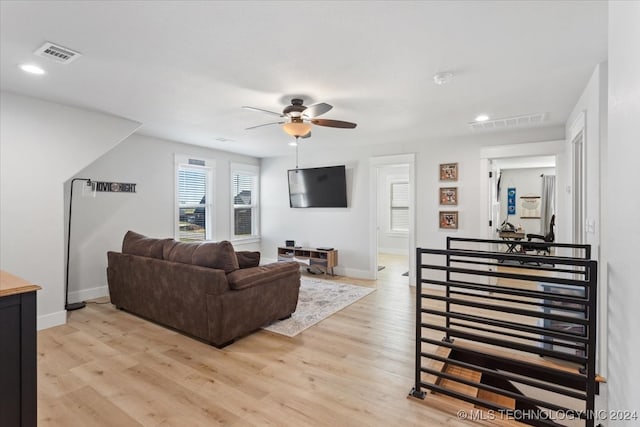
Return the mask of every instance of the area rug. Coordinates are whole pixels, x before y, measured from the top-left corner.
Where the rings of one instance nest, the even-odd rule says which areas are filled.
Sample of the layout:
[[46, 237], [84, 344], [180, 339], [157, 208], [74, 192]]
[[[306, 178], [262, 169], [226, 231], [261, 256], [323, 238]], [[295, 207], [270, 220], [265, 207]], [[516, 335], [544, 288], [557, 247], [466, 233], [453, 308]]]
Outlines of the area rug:
[[302, 277], [297, 308], [290, 318], [276, 322], [264, 328], [269, 331], [290, 337], [294, 336], [352, 304], [375, 290], [375, 289], [344, 283], [312, 278]]

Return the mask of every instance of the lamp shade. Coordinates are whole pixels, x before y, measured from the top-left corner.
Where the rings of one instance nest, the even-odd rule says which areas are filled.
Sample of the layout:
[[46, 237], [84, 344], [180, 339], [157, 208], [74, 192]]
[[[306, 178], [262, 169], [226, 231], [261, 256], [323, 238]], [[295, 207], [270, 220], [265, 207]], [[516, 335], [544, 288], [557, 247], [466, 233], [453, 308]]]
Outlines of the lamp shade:
[[302, 122], [292, 121], [292, 122], [284, 124], [282, 127], [285, 132], [290, 135], [296, 137], [301, 137], [309, 133], [312, 127], [310, 124]]

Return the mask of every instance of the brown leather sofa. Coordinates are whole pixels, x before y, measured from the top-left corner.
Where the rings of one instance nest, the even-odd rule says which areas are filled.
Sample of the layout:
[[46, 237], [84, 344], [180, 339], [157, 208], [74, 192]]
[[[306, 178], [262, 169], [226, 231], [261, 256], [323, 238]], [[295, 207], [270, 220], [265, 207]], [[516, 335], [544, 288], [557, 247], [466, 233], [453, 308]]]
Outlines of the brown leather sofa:
[[108, 252], [107, 276], [111, 302], [118, 308], [206, 341], [220, 348], [261, 327], [290, 316], [296, 309], [300, 284], [300, 273], [298, 264], [294, 262], [282, 262], [259, 266], [260, 252], [235, 252], [230, 242], [181, 243], [171, 239], [153, 239], [130, 231], [124, 236], [122, 253]]

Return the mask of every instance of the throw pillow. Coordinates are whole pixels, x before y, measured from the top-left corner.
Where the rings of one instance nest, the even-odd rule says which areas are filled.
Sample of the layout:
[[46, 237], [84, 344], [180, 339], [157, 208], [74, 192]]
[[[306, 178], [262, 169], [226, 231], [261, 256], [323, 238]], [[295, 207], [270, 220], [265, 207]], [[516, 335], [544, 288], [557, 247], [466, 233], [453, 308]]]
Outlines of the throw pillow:
[[236, 254], [238, 261], [239, 267], [240, 269], [247, 268], [255, 267], [259, 266], [261, 253], [257, 251], [237, 251]]
[[122, 253], [161, 259], [163, 258], [163, 247], [166, 241], [167, 241], [172, 239], [162, 239], [150, 238], [138, 233], [129, 230], [124, 237], [122, 245]]

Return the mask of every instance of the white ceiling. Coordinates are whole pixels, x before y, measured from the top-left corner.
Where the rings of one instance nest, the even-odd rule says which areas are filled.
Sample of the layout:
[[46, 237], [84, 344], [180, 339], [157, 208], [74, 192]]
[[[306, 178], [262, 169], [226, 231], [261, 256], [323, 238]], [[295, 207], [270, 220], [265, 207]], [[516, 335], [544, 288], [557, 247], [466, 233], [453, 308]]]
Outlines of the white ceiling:
[[[294, 95], [303, 95], [306, 104], [323, 101], [335, 106], [323, 118], [358, 122], [356, 130], [315, 127], [309, 142], [338, 148], [348, 144], [376, 144], [403, 141], [435, 143], [442, 137], [472, 135], [468, 125], [481, 112], [496, 118], [548, 112], [547, 126], [563, 124], [596, 66], [607, 58], [607, 4], [599, 1], [537, 2], [476, 1], [370, 2], [256, 1], [205, 2], [137, 1], [121, 2], [99, 1], [1, 1], [1, 89], [109, 113], [144, 123], [139, 133], [261, 157], [287, 154], [289, 137], [276, 125], [248, 131], [244, 128], [273, 121], [270, 115], [239, 109], [243, 104], [280, 112]], [[67, 66], [32, 54], [46, 40], [81, 52], [83, 56]], [[433, 85], [432, 74], [446, 69], [456, 73], [452, 82], [445, 86]], [[44, 76], [28, 75], [18, 69], [18, 63], [37, 63], [48, 71]]]

